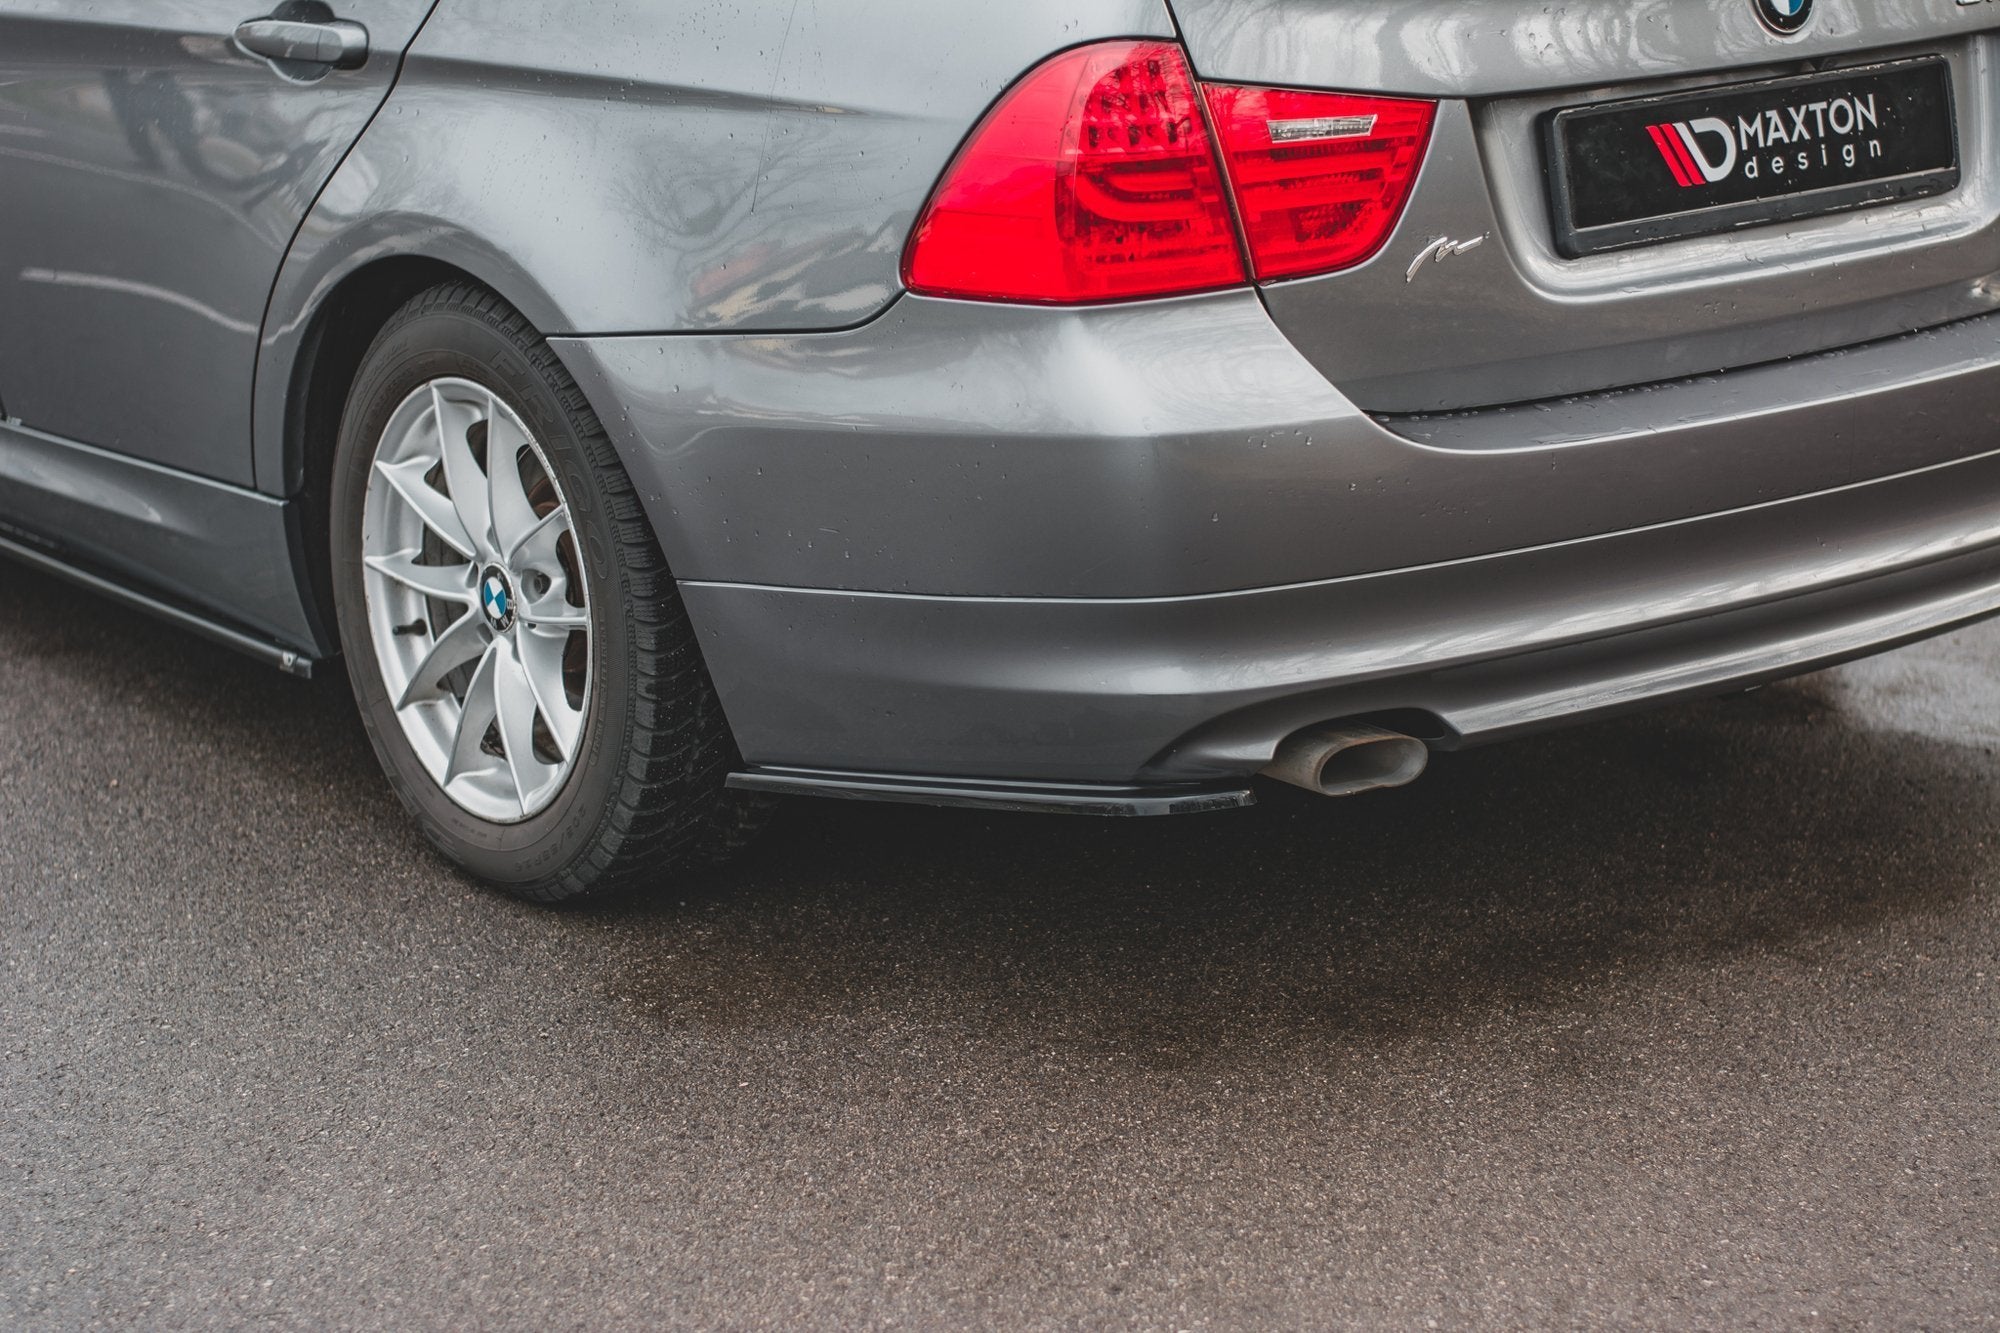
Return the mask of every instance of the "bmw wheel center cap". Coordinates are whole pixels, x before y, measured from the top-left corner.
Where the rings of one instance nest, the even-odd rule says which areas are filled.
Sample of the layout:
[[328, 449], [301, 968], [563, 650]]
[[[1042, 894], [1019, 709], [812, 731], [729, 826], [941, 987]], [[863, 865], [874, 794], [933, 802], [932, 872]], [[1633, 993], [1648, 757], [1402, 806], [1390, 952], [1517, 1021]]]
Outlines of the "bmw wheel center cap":
[[512, 627], [517, 612], [513, 591], [505, 575], [498, 568], [488, 570], [481, 580], [480, 593], [481, 606], [489, 622], [496, 631], [504, 631]]
[[1764, 23], [1775, 32], [1788, 35], [1801, 31], [1811, 19], [1814, 0], [1753, 0]]

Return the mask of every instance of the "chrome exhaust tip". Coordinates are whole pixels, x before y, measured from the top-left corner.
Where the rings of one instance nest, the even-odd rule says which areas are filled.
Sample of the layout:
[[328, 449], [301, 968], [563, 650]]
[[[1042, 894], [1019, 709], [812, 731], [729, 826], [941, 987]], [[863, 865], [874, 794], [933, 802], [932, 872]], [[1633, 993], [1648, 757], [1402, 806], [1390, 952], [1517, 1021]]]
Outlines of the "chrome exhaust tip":
[[1334, 723], [1298, 731], [1281, 742], [1264, 775], [1325, 796], [1347, 796], [1366, 791], [1403, 786], [1415, 780], [1428, 767], [1429, 749], [1423, 741], [1403, 734], [1364, 724]]

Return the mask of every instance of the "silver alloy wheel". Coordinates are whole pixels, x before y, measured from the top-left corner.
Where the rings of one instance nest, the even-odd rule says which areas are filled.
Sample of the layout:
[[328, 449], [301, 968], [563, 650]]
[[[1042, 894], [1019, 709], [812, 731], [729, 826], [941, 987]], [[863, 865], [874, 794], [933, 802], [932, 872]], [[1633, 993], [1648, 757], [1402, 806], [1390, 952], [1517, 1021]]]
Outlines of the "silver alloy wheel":
[[365, 489], [362, 541], [366, 609], [377, 664], [404, 734], [434, 781], [461, 808], [489, 822], [517, 823], [549, 807], [573, 768], [589, 705], [591, 634], [582, 554], [559, 483], [529, 429], [497, 394], [469, 380], [442, 377], [417, 388], [397, 407], [379, 439]]

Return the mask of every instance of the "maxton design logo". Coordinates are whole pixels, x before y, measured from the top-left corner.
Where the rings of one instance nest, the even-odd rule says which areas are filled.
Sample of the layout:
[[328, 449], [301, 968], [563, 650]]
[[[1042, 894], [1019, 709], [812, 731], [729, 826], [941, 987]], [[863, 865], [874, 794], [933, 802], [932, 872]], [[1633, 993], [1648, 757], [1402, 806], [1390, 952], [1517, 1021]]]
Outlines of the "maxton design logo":
[[[1650, 125], [1646, 129], [1671, 170], [1678, 185], [1685, 189], [1715, 183], [1728, 177], [1735, 169], [1737, 154], [1736, 139], [1727, 123], [1714, 117], [1701, 120]], [[1722, 147], [1720, 160], [1711, 160], [1697, 136], [1703, 133], [1721, 135]]]
[[1884, 152], [1880, 138], [1881, 112], [1874, 93], [1797, 103], [1735, 118], [1733, 123], [1714, 117], [1647, 125], [1646, 130], [1680, 188], [1693, 188], [1716, 184], [1740, 173], [1745, 179], [1809, 177], [1821, 171], [1855, 168], [1864, 158], [1880, 159]]

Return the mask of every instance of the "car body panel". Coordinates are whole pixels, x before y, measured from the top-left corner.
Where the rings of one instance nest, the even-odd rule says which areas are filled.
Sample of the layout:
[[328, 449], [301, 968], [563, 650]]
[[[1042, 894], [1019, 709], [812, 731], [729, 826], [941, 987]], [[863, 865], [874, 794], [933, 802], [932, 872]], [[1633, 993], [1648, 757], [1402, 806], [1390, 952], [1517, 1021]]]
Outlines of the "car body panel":
[[2000, 613], [2000, 453], [1722, 515], [1471, 561], [1298, 586], [1190, 598], [1106, 600], [949, 598], [704, 584], [683, 590], [745, 759], [755, 765], [1126, 784], [1175, 783], [1257, 773], [1285, 735], [1332, 718], [1418, 712], [1442, 724], [1431, 744], [1448, 748], [1802, 672]]
[[971, 125], [1004, 87], [1057, 47], [1112, 35], [1172, 36], [1171, 21], [1159, 0], [1027, 0], [1001, 7], [940, 6], [920, 0], [856, 0], [843, 4], [572, 6], [556, 24], [512, 0], [449, 0], [412, 46], [392, 107], [369, 128], [312, 213], [280, 276], [266, 335], [257, 404], [260, 485], [282, 494], [295, 490], [303, 473], [286, 451], [283, 404], [311, 314], [344, 277], [380, 256], [422, 256], [454, 265], [496, 289], [548, 334], [829, 329], [864, 323], [897, 297], [902, 245], [934, 183]]
[[44, 432], [237, 484], [252, 482], [249, 411], [259, 332], [272, 284], [293, 234], [329, 175], [393, 84], [398, 56], [434, 0], [343, 0], [341, 14], [368, 27], [372, 49], [366, 66], [303, 82], [234, 47], [231, 34], [256, 8], [229, 0], [102, 0], [87, 7], [53, 0], [0, 0], [0, 197], [7, 201], [0, 248], [0, 388], [12, 418]]
[[[1984, 313], [2000, 306], [2000, 40], [1982, 39], [1878, 54], [1942, 51], [1953, 65], [1960, 118], [1961, 185], [1943, 196], [1573, 259], [1558, 256], [1539, 135], [1540, 120], [1560, 106], [1628, 95], [1632, 88], [1526, 95], [1480, 103], [1445, 102], [1425, 169], [1395, 236], [1378, 258], [1350, 272], [1268, 285], [1263, 291], [1272, 316], [1310, 360], [1364, 408], [1389, 412], [1433, 411], [1536, 400], [1749, 365], [1844, 346]], [[1412, 267], [1437, 238], [1484, 239], [1472, 251]], [[1681, 75], [1645, 86], [1655, 92], [1702, 86], [1702, 77]]]
[[1576, 89], [1756, 67], [1778, 59], [1817, 60], [2000, 28], [1994, 5], [1936, 0], [1817, 0], [1811, 24], [1797, 36], [1780, 38], [1762, 23], [1751, 0], [1573, 0], [1554, 6], [1535, 0], [1476, 0], [1472, 3], [1417, 5], [1404, 0], [1171, 0], [1199, 77], [1221, 81], [1372, 91], [1412, 96], [1485, 99], [1559, 88]]
[[145, 589], [169, 603], [306, 658], [322, 657], [332, 649], [301, 596], [295, 506], [251, 490], [32, 431], [19, 425], [0, 423], [0, 535], [69, 565]]
[[1979, 319], [1813, 358], [1584, 399], [1566, 408], [1497, 409], [1457, 422], [1378, 420], [1356, 408], [1289, 343], [1251, 292], [1082, 309], [1007, 308], [909, 296], [862, 330], [818, 335], [557, 340], [555, 344], [594, 401], [619, 405], [605, 418], [677, 573], [701, 580], [949, 595], [1115, 597], [1175, 596], [1313, 581], [1477, 556], [1666, 522], [1866, 480], [1981, 453], [2000, 439], [2000, 318]]

